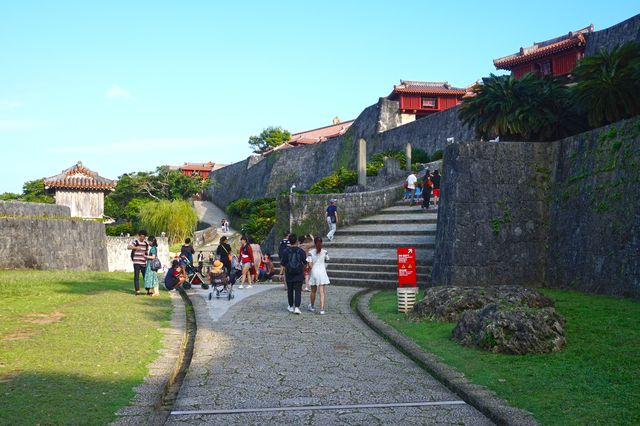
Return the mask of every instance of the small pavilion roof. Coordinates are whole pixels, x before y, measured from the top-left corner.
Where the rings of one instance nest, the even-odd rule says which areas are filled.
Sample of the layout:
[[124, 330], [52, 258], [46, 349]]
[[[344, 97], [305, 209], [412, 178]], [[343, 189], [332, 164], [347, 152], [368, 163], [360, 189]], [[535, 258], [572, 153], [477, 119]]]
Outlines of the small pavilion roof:
[[290, 148], [301, 145], [307, 145], [319, 143], [342, 135], [350, 128], [354, 121], [355, 120], [350, 120], [330, 125], [293, 134], [287, 142], [277, 146], [264, 153], [266, 154], [272, 152]]
[[541, 58], [566, 50], [570, 49], [576, 46], [584, 46], [586, 42], [585, 34], [593, 33], [594, 29], [593, 23], [585, 28], [570, 32], [568, 34], [541, 42], [537, 42], [528, 47], [521, 47], [519, 52], [499, 58], [493, 60], [494, 66], [498, 69], [502, 69], [509, 70], [513, 67], [522, 63]]
[[117, 182], [100, 176], [95, 172], [85, 167], [80, 160], [75, 165], [67, 169], [63, 170], [60, 174], [50, 177], [44, 179], [44, 184], [46, 189], [76, 189], [100, 191], [113, 191]]
[[448, 82], [428, 82], [418, 81], [400, 80], [400, 85], [394, 85], [393, 90], [389, 96], [390, 99], [395, 99], [399, 93], [406, 93], [430, 95], [446, 94], [463, 95], [468, 91], [464, 88], [452, 87]]

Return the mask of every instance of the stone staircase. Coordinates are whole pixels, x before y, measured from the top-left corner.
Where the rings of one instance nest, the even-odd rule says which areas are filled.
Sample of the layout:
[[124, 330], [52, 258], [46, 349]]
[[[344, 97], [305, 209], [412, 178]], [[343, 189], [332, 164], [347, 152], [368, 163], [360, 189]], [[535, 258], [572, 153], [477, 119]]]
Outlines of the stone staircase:
[[398, 202], [392, 206], [379, 211], [376, 215], [360, 219], [357, 224], [342, 228], [338, 227], [334, 240], [329, 242], [323, 235], [324, 247], [328, 252], [330, 259], [327, 265], [327, 269], [331, 284], [368, 287], [397, 288], [397, 256], [396, 249], [400, 247], [414, 247], [416, 251], [418, 286], [426, 286], [432, 267], [437, 219], [437, 211], [433, 208], [426, 211], [419, 206], [410, 206], [406, 203]]

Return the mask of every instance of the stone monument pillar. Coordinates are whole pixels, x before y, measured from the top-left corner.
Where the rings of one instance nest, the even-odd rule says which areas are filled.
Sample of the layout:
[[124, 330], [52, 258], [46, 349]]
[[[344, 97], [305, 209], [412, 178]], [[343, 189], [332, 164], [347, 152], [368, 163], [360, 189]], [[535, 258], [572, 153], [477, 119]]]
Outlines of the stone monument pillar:
[[405, 148], [406, 164], [406, 169], [409, 173], [411, 171], [411, 167], [412, 163], [411, 162], [411, 158], [412, 148], [410, 143], [407, 143]]
[[358, 160], [357, 164], [358, 170], [358, 185], [363, 186], [361, 187], [366, 187], [366, 140], [362, 138], [359, 139]]

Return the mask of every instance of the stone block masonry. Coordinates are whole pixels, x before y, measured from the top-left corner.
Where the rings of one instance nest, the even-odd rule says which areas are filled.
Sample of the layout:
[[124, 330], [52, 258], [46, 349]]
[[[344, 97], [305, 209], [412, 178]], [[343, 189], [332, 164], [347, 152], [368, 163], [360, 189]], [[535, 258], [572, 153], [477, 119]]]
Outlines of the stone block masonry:
[[[63, 219], [0, 218], [0, 269], [6, 269], [27, 268], [45, 270], [64, 270], [107, 271], [107, 257], [105, 253], [105, 228], [103, 223], [90, 221]], [[41, 211], [38, 204], [33, 203], [26, 203], [34, 206], [31, 216], [34, 212]]]
[[[107, 236], [105, 239], [106, 252], [108, 264], [108, 268], [109, 272], [118, 271], [133, 272], [133, 264], [130, 255], [131, 251], [127, 249], [128, 244], [136, 238], [136, 236], [124, 237], [117, 237]], [[163, 267], [170, 267], [169, 245], [167, 237], [156, 237], [158, 244], [158, 257], [162, 263]]]
[[17, 217], [37, 217], [41, 216], [56, 217], [70, 217], [70, 207], [54, 204], [36, 203], [13, 201], [0, 201], [0, 217], [10, 216]]
[[640, 298], [640, 177], [640, 118], [624, 121], [552, 143], [478, 143], [456, 144], [446, 148], [432, 282], [441, 285], [473, 285], [486, 286], [504, 284], [566, 288], [595, 293], [636, 298]]
[[439, 212], [433, 273], [433, 282], [442, 285], [453, 285], [460, 286], [517, 284], [538, 287], [544, 280], [545, 247], [547, 232], [548, 183], [550, 168], [551, 144], [514, 143], [475, 143], [455, 144], [448, 147], [444, 159], [441, 202]]

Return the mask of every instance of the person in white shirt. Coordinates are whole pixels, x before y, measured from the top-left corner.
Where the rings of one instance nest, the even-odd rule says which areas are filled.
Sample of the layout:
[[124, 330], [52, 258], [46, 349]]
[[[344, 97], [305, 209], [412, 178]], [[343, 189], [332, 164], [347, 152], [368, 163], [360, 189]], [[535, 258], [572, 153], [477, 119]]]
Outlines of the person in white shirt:
[[407, 188], [411, 193], [410, 205], [414, 204], [415, 195], [416, 191], [416, 185], [417, 179], [416, 175], [412, 172], [411, 173], [407, 178], [406, 180], [407, 184]]

